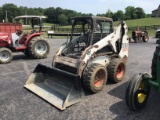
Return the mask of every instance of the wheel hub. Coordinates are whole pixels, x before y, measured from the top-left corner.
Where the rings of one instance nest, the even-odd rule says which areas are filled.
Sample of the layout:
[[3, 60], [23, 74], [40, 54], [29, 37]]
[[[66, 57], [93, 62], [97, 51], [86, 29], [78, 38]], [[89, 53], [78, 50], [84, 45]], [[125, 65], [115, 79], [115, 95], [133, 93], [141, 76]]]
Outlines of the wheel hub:
[[47, 49], [47, 47], [45, 43], [43, 42], [38, 42], [35, 46], [35, 50], [38, 54], [42, 54], [46, 53]]
[[6, 61], [10, 58], [10, 54], [6, 51], [2, 51], [0, 54], [0, 59], [4, 61]]
[[100, 87], [103, 83], [103, 77], [102, 73], [103, 75], [102, 71], [100, 71], [96, 74], [94, 84], [96, 87]]
[[120, 64], [117, 69], [116, 76], [118, 79], [122, 77], [124, 73], [124, 68], [123, 64]]
[[139, 92], [137, 98], [139, 103], [143, 103], [145, 100], [147, 96], [147, 95], [142, 92], [139, 91], [144, 91], [145, 89], [145, 84], [146, 83], [142, 82], [139, 87], [138, 90]]
[[138, 96], [138, 101], [139, 103], [143, 103], [145, 101], [146, 97], [146, 95], [142, 93], [139, 93]]

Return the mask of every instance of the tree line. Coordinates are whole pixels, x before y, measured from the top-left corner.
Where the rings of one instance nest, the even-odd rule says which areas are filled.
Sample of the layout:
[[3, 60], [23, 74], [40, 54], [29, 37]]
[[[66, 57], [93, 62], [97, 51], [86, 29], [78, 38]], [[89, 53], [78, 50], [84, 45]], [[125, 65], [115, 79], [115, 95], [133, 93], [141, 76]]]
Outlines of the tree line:
[[[93, 14], [89, 13], [88, 14], [74, 11], [75, 10], [63, 9], [59, 7], [55, 8], [56, 7], [42, 8], [41, 7], [35, 8], [30, 8], [22, 6], [18, 6], [11, 3], [8, 3], [1, 6], [0, 7], [0, 22], [4, 21], [2, 20], [6, 20], [9, 22], [14, 22], [14, 18], [17, 16], [22, 15], [43, 15], [47, 16], [47, 18], [45, 22], [49, 23], [60, 24], [67, 24], [70, 22], [70, 18], [72, 17], [79, 16], [93, 16]], [[123, 20], [138, 19], [148, 17], [150, 17], [150, 15], [145, 14], [144, 10], [142, 8], [138, 7], [136, 8], [132, 6], [127, 6], [129, 7], [125, 8], [125, 12], [118, 10], [117, 12], [113, 13], [113, 12], [109, 10], [104, 14], [97, 14], [97, 16], [104, 16], [112, 18], [114, 21]], [[25, 21], [22, 22], [26, 23]], [[7, 20], [6, 18], [7, 15]]]
[[120, 10], [118, 10], [118, 11], [113, 13], [113, 12], [109, 10], [104, 14], [96, 14], [99, 16], [104, 16], [112, 18], [114, 21], [124, 20], [139, 19], [149, 17], [151, 17], [151, 14], [146, 14], [142, 8], [138, 7], [129, 6], [125, 8], [125, 12], [124, 12]]

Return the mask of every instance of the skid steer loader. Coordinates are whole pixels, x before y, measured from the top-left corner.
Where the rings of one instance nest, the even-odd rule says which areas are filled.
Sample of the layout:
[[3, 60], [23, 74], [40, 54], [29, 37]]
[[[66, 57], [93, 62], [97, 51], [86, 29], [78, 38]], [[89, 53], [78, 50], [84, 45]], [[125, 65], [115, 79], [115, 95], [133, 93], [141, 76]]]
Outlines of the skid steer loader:
[[[71, 19], [72, 29], [70, 39], [66, 43], [62, 44], [55, 54], [52, 63], [52, 67], [47, 67], [39, 63], [33, 72], [28, 79], [25, 86], [28, 89], [44, 99], [55, 106], [61, 110], [63, 110], [67, 107], [80, 101], [83, 95], [85, 89], [90, 91], [93, 93], [97, 93], [101, 91], [106, 83], [107, 79], [115, 83], [120, 82], [124, 78], [127, 58], [128, 58], [129, 38], [127, 35], [127, 30], [128, 32], [127, 26], [125, 22], [121, 22], [113, 31], [113, 22], [111, 18], [101, 17], [93, 16], [95, 17], [75, 17]], [[81, 33], [81, 35], [75, 38], [73, 35], [75, 33]]]

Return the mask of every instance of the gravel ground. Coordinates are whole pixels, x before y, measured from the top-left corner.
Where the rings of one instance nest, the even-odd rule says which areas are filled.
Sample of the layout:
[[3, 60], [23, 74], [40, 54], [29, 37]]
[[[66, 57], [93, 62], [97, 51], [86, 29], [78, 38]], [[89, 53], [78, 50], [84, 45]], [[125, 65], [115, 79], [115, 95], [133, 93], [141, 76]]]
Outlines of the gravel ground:
[[145, 43], [141, 42], [142, 43], [130, 43], [129, 56], [127, 66], [127, 70], [125, 78], [123, 81], [117, 84], [113, 84], [109, 83], [104, 87], [103, 91], [97, 94], [91, 94], [84, 97], [81, 102], [70, 107], [63, 111], [60, 111], [50, 104], [49, 104], [42, 99], [38, 97], [34, 94], [30, 92], [23, 87], [28, 77], [37, 65], [38, 63], [42, 63], [46, 65], [51, 66], [52, 58], [56, 50], [62, 43], [66, 41], [65, 39], [49, 39], [51, 46], [51, 51], [47, 59], [38, 60], [36, 59], [30, 59], [21, 53], [16, 53], [12, 62], [8, 64], [0, 64], [0, 120], [98, 120], [96, 119], [103, 120], [158, 120], [160, 117], [159, 105], [160, 103], [160, 96], [156, 91], [152, 90], [151, 91], [148, 101], [148, 103], [144, 109], [138, 112], [133, 112], [126, 106], [125, 99], [125, 91], [127, 82], [130, 77], [136, 72], [146, 72], [151, 73], [151, 62], [156, 45], [156, 39], [151, 36], [149, 42]]

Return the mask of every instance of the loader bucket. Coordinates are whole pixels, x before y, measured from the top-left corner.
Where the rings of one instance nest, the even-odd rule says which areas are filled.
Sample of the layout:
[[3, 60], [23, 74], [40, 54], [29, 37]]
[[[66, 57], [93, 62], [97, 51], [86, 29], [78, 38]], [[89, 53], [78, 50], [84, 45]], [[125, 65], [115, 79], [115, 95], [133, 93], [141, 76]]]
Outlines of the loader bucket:
[[41, 97], [61, 110], [63, 110], [67, 107], [80, 101], [82, 97], [84, 94], [81, 81], [79, 76], [56, 68], [53, 68], [40, 64], [39, 63], [33, 72], [29, 77], [26, 83], [27, 84], [23, 86], [28, 89], [34, 93]]

